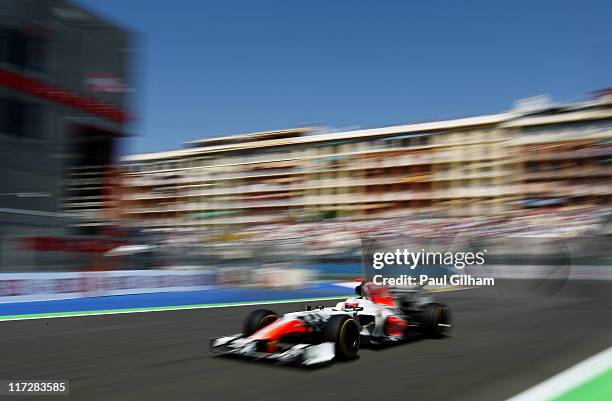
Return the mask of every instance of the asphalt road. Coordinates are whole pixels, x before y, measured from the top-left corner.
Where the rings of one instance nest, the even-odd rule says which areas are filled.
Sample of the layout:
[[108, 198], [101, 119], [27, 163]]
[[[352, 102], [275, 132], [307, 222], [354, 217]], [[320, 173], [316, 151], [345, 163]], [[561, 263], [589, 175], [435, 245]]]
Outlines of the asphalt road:
[[[452, 338], [437, 340], [422, 340], [379, 350], [362, 349], [358, 360], [314, 370], [210, 357], [207, 350], [208, 338], [240, 331], [243, 316], [254, 307], [243, 307], [7, 322], [0, 322], [0, 379], [70, 379], [72, 393], [66, 397], [57, 396], [49, 399], [98, 400], [239, 400], [262, 401], [301, 400], [438, 400], [501, 401], [612, 345], [612, 285], [607, 283], [570, 284], [554, 296], [515, 295], [490, 289], [476, 289], [439, 294], [439, 300], [449, 304], [454, 312], [455, 327]], [[279, 312], [294, 310], [301, 305], [286, 304], [272, 306]], [[30, 399], [42, 400], [46, 397], [37, 396]]]

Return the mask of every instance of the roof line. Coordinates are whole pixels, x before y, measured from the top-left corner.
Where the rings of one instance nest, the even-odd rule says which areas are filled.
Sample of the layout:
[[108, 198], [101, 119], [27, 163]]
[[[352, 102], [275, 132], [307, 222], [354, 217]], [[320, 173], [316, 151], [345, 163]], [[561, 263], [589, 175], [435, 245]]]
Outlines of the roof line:
[[381, 136], [397, 133], [404, 133], [441, 130], [482, 125], [489, 125], [499, 123], [515, 116], [514, 112], [494, 114], [430, 122], [388, 126], [380, 128], [374, 128], [319, 134], [293, 138], [278, 139], [255, 142], [247, 142], [232, 144], [173, 150], [129, 155], [122, 157], [122, 161], [141, 161], [155, 159], [171, 158], [198, 154], [203, 153], [236, 150], [255, 146], [262, 147], [268, 147], [284, 145], [293, 145], [353, 138], [361, 138]]

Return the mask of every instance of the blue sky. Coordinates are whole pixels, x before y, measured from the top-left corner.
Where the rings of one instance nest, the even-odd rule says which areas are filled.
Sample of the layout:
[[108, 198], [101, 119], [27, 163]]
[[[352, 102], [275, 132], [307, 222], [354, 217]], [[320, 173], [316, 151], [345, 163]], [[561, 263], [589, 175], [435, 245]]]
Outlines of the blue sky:
[[591, 91], [612, 85], [612, 1], [519, 1], [505, 2], [483, 1], [381, 1], [331, 0], [285, 1], [77, 0], [80, 4], [139, 33], [142, 52], [137, 67], [137, 103], [138, 121], [134, 128], [136, 136], [127, 143], [124, 152], [140, 152], [176, 148], [184, 141], [225, 134], [284, 128], [316, 123], [335, 127], [376, 126], [479, 114], [507, 110], [515, 99], [547, 93], [559, 101], [581, 100]]

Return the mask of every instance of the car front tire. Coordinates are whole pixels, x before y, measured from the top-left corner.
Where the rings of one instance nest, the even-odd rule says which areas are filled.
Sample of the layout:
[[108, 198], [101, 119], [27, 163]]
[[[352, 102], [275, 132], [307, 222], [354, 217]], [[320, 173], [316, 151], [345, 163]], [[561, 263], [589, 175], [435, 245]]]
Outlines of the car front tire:
[[334, 342], [335, 346], [335, 354], [337, 359], [342, 360], [354, 359], [358, 354], [360, 346], [360, 325], [356, 320], [346, 315], [334, 315], [328, 320], [323, 329], [323, 341], [328, 342]]
[[243, 328], [243, 333], [245, 336], [249, 336], [264, 327], [272, 323], [278, 319], [279, 315], [275, 312], [270, 310], [264, 309], [258, 309], [253, 311], [248, 314], [244, 321]]

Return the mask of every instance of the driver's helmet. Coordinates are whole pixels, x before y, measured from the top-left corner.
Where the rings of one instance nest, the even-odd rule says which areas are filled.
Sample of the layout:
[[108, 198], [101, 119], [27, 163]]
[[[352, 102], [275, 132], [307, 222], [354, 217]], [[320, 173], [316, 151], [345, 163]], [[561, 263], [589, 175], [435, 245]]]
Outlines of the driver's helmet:
[[338, 303], [337, 305], [337, 309], [345, 311], [352, 311], [362, 306], [363, 300], [356, 298], [349, 298], [342, 302]]

